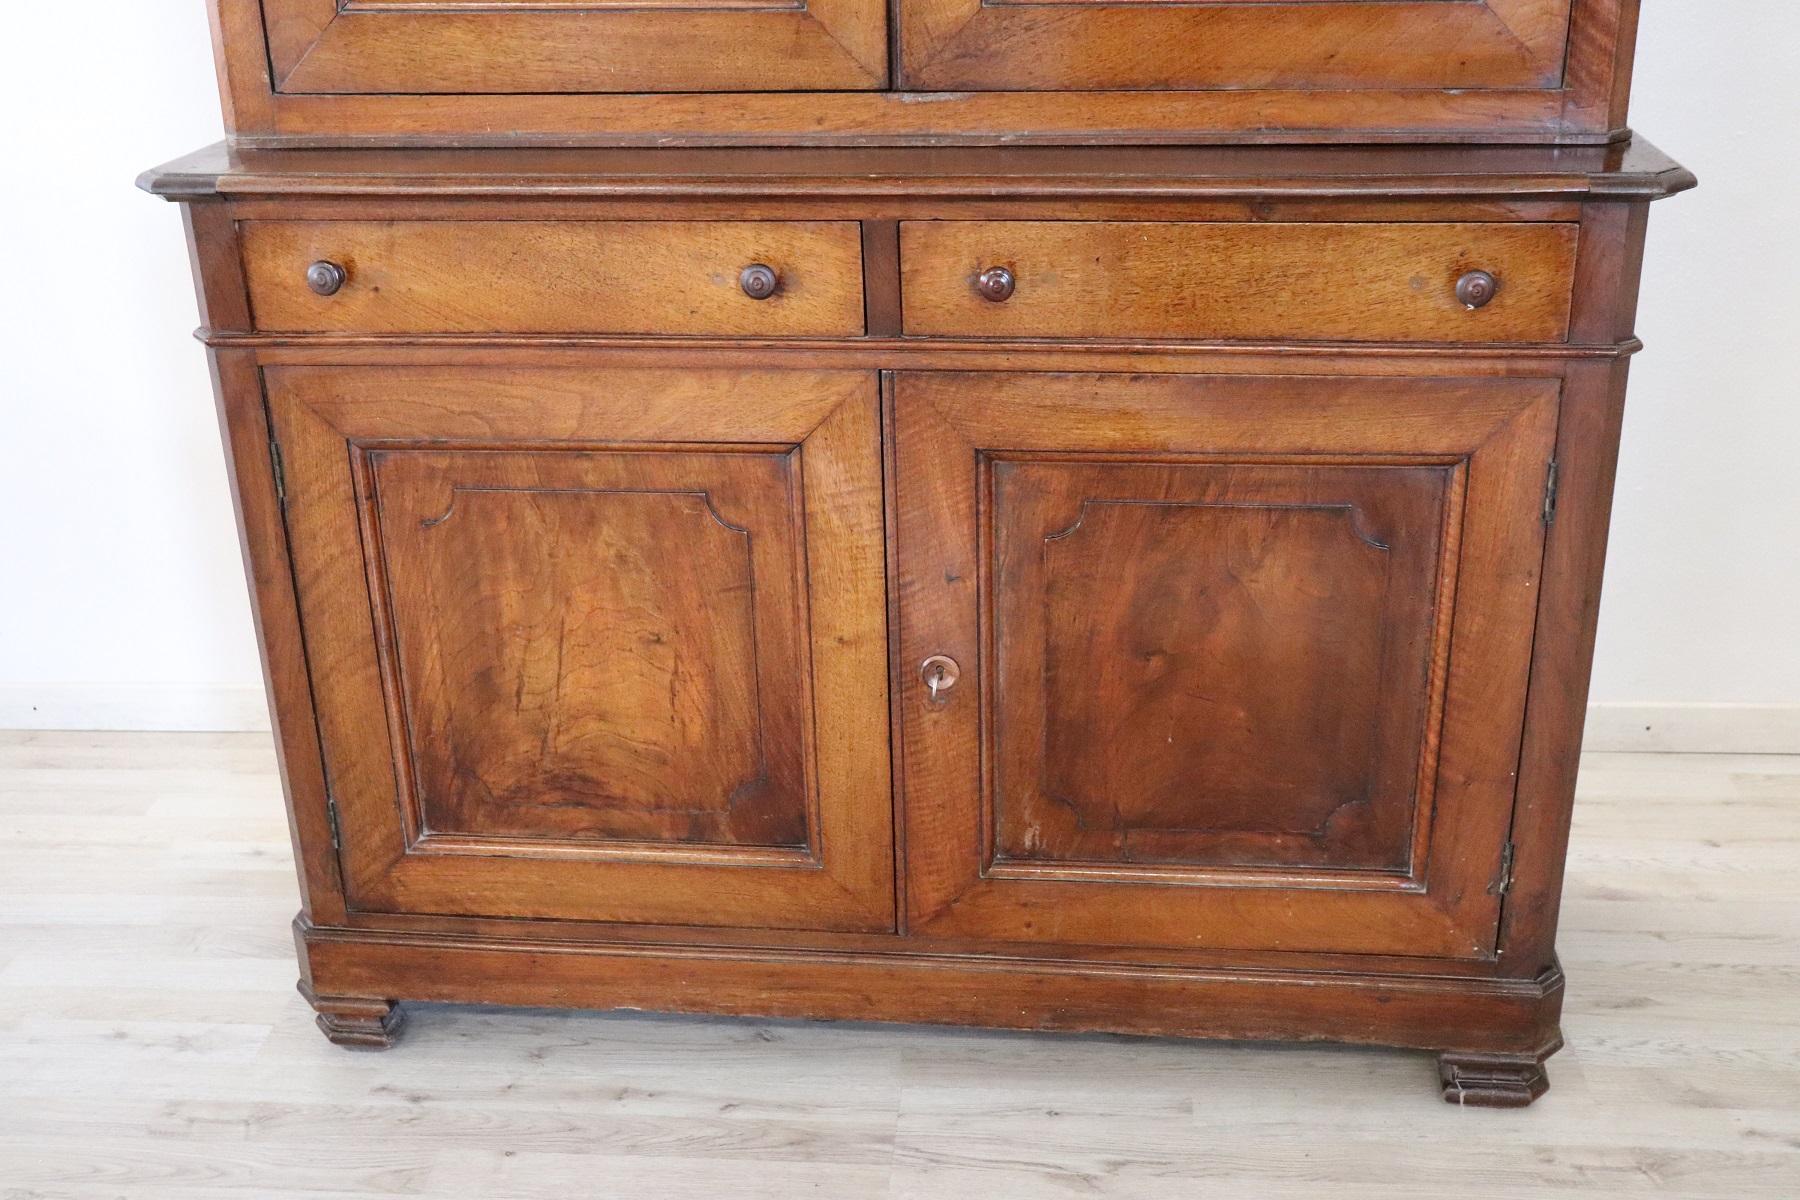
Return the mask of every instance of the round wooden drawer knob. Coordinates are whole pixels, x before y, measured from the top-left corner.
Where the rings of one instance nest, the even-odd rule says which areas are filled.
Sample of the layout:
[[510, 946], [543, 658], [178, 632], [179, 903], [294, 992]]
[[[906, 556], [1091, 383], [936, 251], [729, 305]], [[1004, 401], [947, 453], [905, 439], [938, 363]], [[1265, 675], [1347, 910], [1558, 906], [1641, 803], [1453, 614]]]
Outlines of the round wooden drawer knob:
[[1476, 270], [1465, 273], [1458, 280], [1455, 287], [1456, 298], [1469, 310], [1479, 309], [1492, 301], [1499, 289], [1499, 280], [1487, 271]]
[[779, 279], [774, 269], [765, 264], [757, 263], [745, 267], [740, 274], [740, 286], [745, 295], [754, 300], [764, 300], [773, 295], [778, 287]]
[[311, 264], [306, 270], [306, 281], [310, 290], [321, 296], [331, 296], [337, 293], [347, 280], [347, 273], [341, 265], [330, 261], [322, 260]]
[[985, 299], [992, 302], [1002, 302], [1011, 297], [1015, 289], [1015, 279], [1013, 274], [1008, 268], [1001, 266], [994, 266], [981, 271], [976, 280], [976, 290]]

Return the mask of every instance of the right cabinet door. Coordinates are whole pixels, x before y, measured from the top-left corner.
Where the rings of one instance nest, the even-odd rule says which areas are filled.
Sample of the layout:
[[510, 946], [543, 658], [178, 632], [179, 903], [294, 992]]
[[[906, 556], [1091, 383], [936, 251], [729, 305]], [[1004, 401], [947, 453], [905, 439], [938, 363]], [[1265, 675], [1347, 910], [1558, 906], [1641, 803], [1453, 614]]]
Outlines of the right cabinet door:
[[1574, 0], [1135, 0], [897, 0], [900, 86], [922, 90], [1243, 90], [1304, 93], [1446, 89], [1545, 91], [1562, 87]]
[[1496, 945], [1560, 390], [1557, 380], [918, 373], [895, 377], [893, 404], [907, 926], [913, 935], [1069, 944], [1490, 957]]

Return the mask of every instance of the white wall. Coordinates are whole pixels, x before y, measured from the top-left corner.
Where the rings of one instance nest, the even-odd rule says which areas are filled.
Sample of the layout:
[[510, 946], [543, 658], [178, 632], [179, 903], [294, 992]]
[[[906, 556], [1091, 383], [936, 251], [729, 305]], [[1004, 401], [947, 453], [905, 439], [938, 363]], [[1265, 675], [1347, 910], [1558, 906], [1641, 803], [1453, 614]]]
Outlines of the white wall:
[[1800, 396], [1791, 359], [1800, 339], [1800, 88], [1792, 64], [1800, 39], [1800, 7], [1789, 0], [1644, 0], [1631, 124], [1699, 174], [1701, 188], [1653, 207], [1639, 327], [1646, 349], [1633, 364], [1597, 653], [1589, 743], [1800, 749]]
[[[5, 162], [18, 169], [6, 188], [8, 284], [0, 292], [0, 562], [0, 727], [238, 727], [263, 721], [258, 670], [202, 352], [188, 337], [196, 318], [176, 209], [129, 186], [138, 170], [219, 137], [208, 35], [200, 1], [101, 0], [80, 5], [22, 5], [7, 18], [13, 45], [40, 48], [0, 73]], [[1645, 0], [1634, 124], [1700, 173], [1703, 189], [1656, 206], [1640, 327], [1649, 348], [1636, 362], [1600, 637], [1595, 743], [1800, 749], [1800, 466], [1800, 395], [1795, 395], [1790, 348], [1800, 327], [1800, 158], [1793, 150], [1800, 100], [1790, 61], [1800, 41], [1800, 7], [1789, 0]], [[57, 54], [81, 37], [79, 61]]]
[[97, 3], [14, 6], [7, 17], [10, 52], [0, 76], [0, 145], [8, 175], [0, 195], [7, 282], [0, 292], [0, 726], [205, 727], [265, 720], [254, 644], [202, 348], [189, 337], [198, 319], [177, 209], [132, 187], [140, 170], [222, 136], [205, 11], [199, 0], [101, 0]]

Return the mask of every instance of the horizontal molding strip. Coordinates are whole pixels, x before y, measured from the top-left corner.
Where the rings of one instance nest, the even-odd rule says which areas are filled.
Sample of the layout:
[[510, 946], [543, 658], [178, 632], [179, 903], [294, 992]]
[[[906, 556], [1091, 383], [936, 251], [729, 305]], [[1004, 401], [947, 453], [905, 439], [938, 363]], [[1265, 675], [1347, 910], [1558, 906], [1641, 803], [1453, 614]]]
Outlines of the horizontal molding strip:
[[195, 338], [216, 348], [372, 349], [377, 348], [564, 348], [674, 351], [801, 352], [897, 356], [895, 370], [923, 355], [1052, 354], [1063, 352], [1087, 358], [1109, 354], [1134, 355], [1334, 358], [1530, 360], [1615, 359], [1635, 355], [1644, 345], [1636, 338], [1610, 344], [1434, 344], [1317, 342], [1138, 342], [1084, 339], [1040, 340], [971, 340], [928, 337], [801, 338], [761, 339], [696, 336], [675, 338], [621, 335], [417, 334], [259, 334], [198, 329]]
[[[1067, 148], [1011, 144], [989, 148], [813, 146], [788, 150], [777, 170], [766, 170], [726, 151], [666, 146], [657, 150], [510, 145], [473, 155], [456, 149], [403, 146], [340, 138], [313, 150], [216, 144], [142, 174], [139, 186], [173, 200], [272, 197], [485, 197], [695, 199], [895, 199], [1336, 200], [1652, 200], [1694, 187], [1696, 177], [1648, 142], [1635, 140], [1622, 146], [1545, 148], [1519, 145], [1462, 148], [1462, 161], [1447, 170], [1440, 150], [1398, 146], [1091, 146], [1074, 156]], [[937, 107], [922, 100], [908, 105], [928, 113]]]
[[[297, 921], [312, 987], [320, 995], [440, 1002], [613, 1008], [805, 1019], [876, 1020], [1263, 1040], [1300, 1038], [1436, 1049], [1450, 1043], [1527, 1050], [1553, 1042], [1564, 979], [1558, 966], [1532, 979], [1151, 966], [1030, 958], [945, 956], [929, 953], [657, 945], [391, 933], [313, 926]], [[1350, 1009], [1372, 998], [1383, 1007], [1378, 1029]], [[845, 976], [835, 986], [820, 986], [821, 970]]]

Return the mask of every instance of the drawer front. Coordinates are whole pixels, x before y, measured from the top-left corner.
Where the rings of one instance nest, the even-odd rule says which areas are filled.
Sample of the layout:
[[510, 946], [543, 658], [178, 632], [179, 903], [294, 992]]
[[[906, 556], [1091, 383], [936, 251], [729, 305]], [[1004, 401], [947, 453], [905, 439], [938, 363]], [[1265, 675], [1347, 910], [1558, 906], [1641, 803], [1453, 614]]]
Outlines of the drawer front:
[[[863, 331], [860, 230], [855, 222], [321, 222], [254, 221], [243, 226], [246, 268], [256, 327], [268, 332], [855, 335]], [[746, 289], [744, 269], [758, 263], [774, 271], [774, 291], [760, 300]], [[332, 264], [342, 275], [309, 280], [311, 267]]]
[[[1568, 331], [1577, 225], [1542, 223], [1303, 224], [1034, 222], [907, 222], [901, 232], [904, 326], [907, 334], [992, 337], [1329, 340], [1425, 342], [1562, 342]], [[1459, 298], [1458, 282], [1486, 271], [1499, 285], [1477, 308]]]

